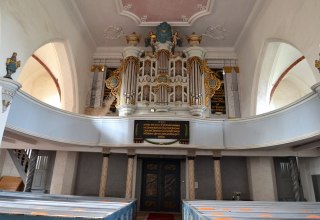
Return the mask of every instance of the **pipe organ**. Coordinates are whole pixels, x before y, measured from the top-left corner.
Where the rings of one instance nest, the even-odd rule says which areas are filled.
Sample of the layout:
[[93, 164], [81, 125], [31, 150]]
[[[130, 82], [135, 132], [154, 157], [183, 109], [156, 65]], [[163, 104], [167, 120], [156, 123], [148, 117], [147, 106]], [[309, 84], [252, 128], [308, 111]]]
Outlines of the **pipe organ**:
[[163, 21], [157, 28], [157, 33], [151, 32], [149, 37], [145, 39], [146, 46], [151, 46], [152, 51], [144, 51], [137, 47], [140, 39], [138, 35], [134, 33], [127, 36], [127, 43], [130, 45], [123, 50], [123, 59], [120, 66], [106, 81], [106, 85], [117, 98], [117, 106], [120, 116], [124, 116], [132, 114], [145, 114], [153, 112], [170, 112], [174, 110], [175, 114], [201, 116], [205, 116], [210, 107], [210, 100], [216, 90], [220, 88], [221, 82], [208, 67], [205, 61], [205, 50], [199, 46], [202, 38], [194, 33], [187, 37], [190, 47], [181, 52], [177, 52], [175, 48], [181, 41], [176, 32], [172, 35], [171, 26]]

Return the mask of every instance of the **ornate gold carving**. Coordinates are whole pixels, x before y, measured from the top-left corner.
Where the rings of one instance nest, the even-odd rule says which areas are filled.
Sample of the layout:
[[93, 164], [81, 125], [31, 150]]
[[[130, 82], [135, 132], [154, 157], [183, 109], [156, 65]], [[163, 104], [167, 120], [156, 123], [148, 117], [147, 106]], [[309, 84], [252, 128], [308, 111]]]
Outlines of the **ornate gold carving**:
[[202, 37], [201, 35], [197, 35], [194, 31], [191, 35], [186, 36], [187, 38], [187, 40], [190, 46], [197, 46], [201, 43]]
[[140, 40], [139, 36], [134, 32], [131, 34], [126, 36], [127, 44], [129, 44], [131, 46], [137, 46]]
[[135, 63], [136, 67], [136, 74], [138, 74], [139, 70], [139, 59], [136, 57], [130, 56], [123, 60], [122, 59], [121, 64], [119, 68], [112, 73], [110, 77], [106, 80], [105, 79], [106, 87], [110, 89], [111, 89], [111, 94], [115, 96], [117, 99], [117, 104], [115, 105], [119, 106], [120, 104], [120, 95], [122, 82], [121, 73], [125, 71], [129, 62], [132, 61]]
[[121, 82], [122, 84], [120, 74], [121, 73], [120, 66], [118, 69], [114, 71], [110, 77], [106, 80], [105, 79], [106, 87], [110, 89], [111, 89], [111, 94], [115, 96], [117, 99], [117, 107], [120, 103], [120, 98]]
[[140, 69], [139, 62], [139, 58], [132, 56], [127, 57], [124, 61], [123, 64], [124, 68], [123, 66], [123, 70], [124, 72], [127, 68], [127, 66], [129, 62], [133, 62], [135, 65], [136, 74], [140, 73], [139, 72], [139, 67]]
[[189, 76], [192, 71], [192, 67], [193, 69], [192, 64], [195, 60], [196, 61], [200, 67], [201, 71], [202, 74], [204, 69], [203, 66], [203, 61], [198, 57], [194, 56], [194, 57], [189, 58], [186, 63], [187, 70], [189, 74]]
[[166, 55], [169, 61], [170, 53], [170, 51], [168, 50], [162, 49], [158, 51], [157, 50], [156, 57], [158, 59], [162, 53]]
[[206, 107], [209, 107], [210, 101], [212, 97], [215, 93], [215, 91], [219, 89], [221, 85], [221, 81], [216, 77], [214, 73], [208, 66], [207, 61], [203, 61], [204, 74], [205, 74], [204, 78], [205, 96], [205, 103]]
[[94, 72], [98, 70], [100, 72], [106, 71], [105, 70], [106, 66], [102, 64], [93, 64], [91, 67], [91, 72]]
[[227, 66], [223, 67], [224, 71], [226, 74], [229, 73], [233, 73], [234, 70], [235, 73], [239, 73], [239, 67], [238, 67]]

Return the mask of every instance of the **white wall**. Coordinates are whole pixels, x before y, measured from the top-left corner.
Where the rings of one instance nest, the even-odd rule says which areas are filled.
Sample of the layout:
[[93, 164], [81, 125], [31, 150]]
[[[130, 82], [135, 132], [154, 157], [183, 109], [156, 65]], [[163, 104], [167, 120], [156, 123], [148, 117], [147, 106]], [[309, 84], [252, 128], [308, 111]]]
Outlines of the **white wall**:
[[[0, 35], [0, 52], [1, 50], [0, 59], [0, 69], [5, 71], [5, 62], [6, 58], [11, 56], [14, 51], [18, 53], [18, 60], [21, 60], [23, 66], [31, 55], [39, 48], [48, 42], [57, 41], [63, 42], [67, 49], [68, 58], [71, 63], [72, 72], [73, 76], [68, 78], [72, 78], [76, 81], [70, 84], [76, 97], [76, 103], [72, 110], [75, 112], [79, 111], [83, 112], [85, 104], [85, 100], [89, 79], [90, 67], [95, 46], [88, 33], [86, 27], [82, 24], [77, 12], [72, 6], [72, 1], [58, 0], [30, 0], [26, 1], [16, 0], [2, 0], [0, 3], [1, 14]], [[13, 79], [17, 79], [22, 68], [21, 68], [13, 75]]]
[[242, 37], [238, 42], [236, 46], [236, 51], [238, 55], [241, 74], [239, 76], [241, 108], [242, 116], [255, 115], [256, 95], [262, 59], [264, 54], [264, 46], [268, 40], [276, 39], [290, 43], [301, 51], [314, 72], [318, 71], [314, 66], [314, 60], [318, 59], [320, 32], [320, 19], [319, 15], [320, 7], [320, 0], [314, 0], [302, 1], [300, 0], [270, 0], [264, 1], [256, 18], [254, 18]]
[[320, 175], [320, 157], [315, 157], [317, 158], [299, 158], [300, 177], [303, 189], [304, 197], [305, 197], [307, 201], [311, 201], [315, 202], [315, 197], [313, 185], [312, 180], [312, 175]]
[[20, 175], [17, 170], [12, 160], [10, 155], [7, 150], [8, 149], [1, 149], [0, 152], [0, 177], [3, 176], [15, 176], [20, 177]]

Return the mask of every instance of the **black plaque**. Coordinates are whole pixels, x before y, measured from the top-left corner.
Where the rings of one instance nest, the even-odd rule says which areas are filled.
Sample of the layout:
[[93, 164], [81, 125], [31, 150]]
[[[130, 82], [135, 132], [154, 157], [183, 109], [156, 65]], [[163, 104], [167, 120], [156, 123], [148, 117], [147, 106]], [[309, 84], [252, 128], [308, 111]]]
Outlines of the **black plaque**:
[[180, 143], [184, 144], [188, 144], [189, 142], [189, 122], [187, 121], [174, 121], [152, 120], [135, 120], [134, 125], [134, 142], [137, 143], [141, 143], [146, 139], [170, 139], [179, 140]]
[[224, 86], [223, 73], [221, 69], [213, 69], [217, 78], [219, 78], [221, 81], [221, 85], [220, 87], [215, 93], [211, 99], [211, 113], [214, 114], [218, 113], [222, 114], [226, 114], [226, 110], [225, 95]]

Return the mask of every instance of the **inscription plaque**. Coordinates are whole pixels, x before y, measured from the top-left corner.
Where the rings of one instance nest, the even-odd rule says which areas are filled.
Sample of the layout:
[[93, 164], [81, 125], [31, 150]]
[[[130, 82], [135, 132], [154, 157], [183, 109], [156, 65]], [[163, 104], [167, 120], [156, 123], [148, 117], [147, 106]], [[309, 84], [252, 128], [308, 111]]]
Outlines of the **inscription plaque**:
[[135, 120], [134, 125], [134, 142], [137, 143], [142, 143], [144, 140], [149, 139], [170, 139], [179, 140], [180, 143], [187, 144], [189, 143], [189, 122], [187, 121], [174, 121], [152, 120]]

